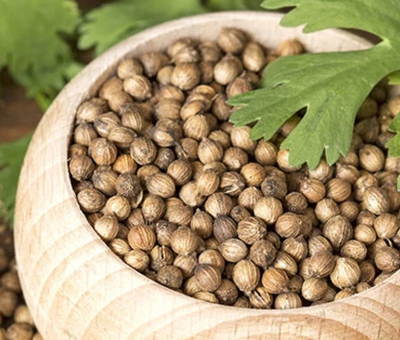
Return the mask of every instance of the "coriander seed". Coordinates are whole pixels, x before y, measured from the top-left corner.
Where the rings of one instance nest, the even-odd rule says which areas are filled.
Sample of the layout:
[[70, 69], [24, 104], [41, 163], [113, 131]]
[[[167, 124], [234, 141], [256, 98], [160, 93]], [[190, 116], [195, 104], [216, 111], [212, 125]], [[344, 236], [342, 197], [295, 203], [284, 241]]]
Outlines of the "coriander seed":
[[301, 293], [304, 298], [305, 299], [309, 301], [318, 301], [324, 296], [328, 289], [328, 287], [327, 283], [325, 279], [311, 278], [305, 280], [303, 284]]
[[198, 245], [198, 241], [197, 236], [190, 228], [186, 227], [180, 227], [174, 231], [172, 235], [171, 242], [171, 246], [174, 252], [180, 255], [186, 255], [194, 252]]
[[326, 223], [323, 228], [323, 234], [331, 243], [334, 249], [337, 249], [341, 247], [348, 241], [352, 238], [353, 234], [353, 229], [349, 221], [341, 215], [330, 218]]
[[179, 63], [174, 69], [171, 76], [171, 83], [182, 90], [191, 90], [200, 83], [201, 77], [200, 71], [195, 63]]
[[237, 301], [239, 293], [237, 288], [235, 284], [230, 280], [226, 279], [222, 279], [221, 282], [220, 286], [214, 292], [215, 296], [218, 298], [219, 302], [220, 303], [224, 305], [232, 305]]
[[[179, 196], [185, 204], [186, 204], [191, 207], [196, 207], [202, 205], [206, 199], [205, 197], [201, 196], [198, 190], [197, 184], [195, 181], [191, 181], [182, 186], [180, 192], [179, 191]], [[207, 212], [209, 212], [207, 209], [206, 207]]]
[[230, 171], [228, 172], [224, 172], [221, 177], [220, 182], [220, 190], [224, 193], [229, 195], [230, 196], [237, 196], [242, 192], [246, 185], [245, 182], [244, 178], [238, 173], [234, 171]]
[[71, 175], [76, 181], [81, 182], [89, 178], [93, 173], [95, 169], [95, 166], [91, 158], [85, 155], [78, 155], [80, 156], [75, 156], [71, 158], [69, 165], [69, 170]]
[[225, 152], [223, 158], [223, 162], [227, 167], [230, 170], [238, 170], [248, 163], [249, 159], [248, 155], [245, 151], [238, 147], [229, 147]]
[[205, 203], [205, 208], [208, 213], [215, 218], [221, 215], [228, 215], [233, 206], [233, 205], [232, 201], [230, 197], [222, 193], [215, 193], [210, 196], [209, 197]]
[[381, 170], [384, 166], [385, 158], [383, 152], [377, 147], [373, 145], [368, 145], [368, 144], [364, 146], [363, 146], [359, 152], [359, 156], [360, 166], [364, 169], [370, 172], [376, 172]]
[[201, 291], [194, 294], [193, 297], [197, 299], [211, 303], [213, 303], [217, 304], [219, 301], [215, 294], [208, 292]]
[[163, 53], [159, 52], [151, 52], [143, 54], [140, 58], [140, 60], [144, 70], [144, 73], [150, 78], [155, 76], [159, 70], [168, 64], [170, 60], [169, 60], [168, 56]]
[[82, 121], [90, 123], [94, 122], [97, 117], [104, 113], [108, 111], [107, 101], [103, 99], [99, 98], [93, 98], [93, 99], [83, 102], [78, 108], [76, 116], [77, 116], [77, 120], [78, 122]]
[[310, 203], [316, 203], [322, 200], [325, 196], [326, 192], [324, 184], [322, 182], [315, 179], [306, 179], [301, 183], [300, 187], [300, 191], [307, 199]]
[[273, 299], [271, 295], [265, 287], [257, 287], [256, 289], [252, 291], [249, 295], [249, 301], [252, 307], [258, 309], [270, 309], [272, 305], [273, 301]]
[[266, 172], [264, 168], [260, 164], [256, 163], [248, 163], [242, 167], [240, 174], [242, 175], [245, 181], [248, 186], [254, 186], [259, 187], [264, 180], [266, 176]]
[[285, 271], [281, 269], [277, 269], [273, 267], [269, 267], [264, 273], [262, 277], [262, 285], [269, 293], [273, 294], [277, 294], [287, 292], [288, 288], [289, 278]]
[[130, 153], [135, 162], [141, 165], [151, 164], [155, 159], [157, 155], [157, 151], [156, 147], [152, 141], [144, 137], [135, 138], [130, 147]]
[[288, 275], [292, 276], [296, 274], [298, 270], [298, 267], [296, 262], [293, 257], [284, 251], [279, 251], [276, 255], [275, 259], [272, 265], [275, 268], [284, 270]]
[[252, 262], [248, 260], [242, 260], [234, 265], [233, 270], [233, 282], [235, 283], [239, 290], [247, 294], [256, 288], [260, 281], [260, 272], [257, 266]]
[[240, 239], [247, 244], [250, 245], [254, 244], [258, 240], [263, 238], [267, 232], [267, 228], [264, 222], [260, 218], [252, 217], [248, 217], [238, 223], [237, 232], [239, 240]]
[[198, 287], [204, 291], [210, 292], [214, 292], [220, 286], [221, 282], [221, 275], [220, 271], [211, 265], [207, 264], [199, 264], [196, 268], [194, 274]]
[[171, 265], [174, 260], [174, 255], [171, 249], [165, 246], [157, 246], [157, 245], [151, 250], [150, 255], [150, 266], [153, 270], [157, 272], [163, 267], [167, 265]]
[[95, 189], [84, 189], [77, 194], [77, 199], [80, 206], [84, 212], [89, 213], [93, 213], [98, 212], [102, 209], [106, 202], [106, 199], [104, 195], [99, 191]]
[[156, 242], [156, 236], [153, 230], [148, 226], [142, 225], [132, 227], [128, 235], [128, 240], [129, 244], [133, 249], [137, 249], [145, 251], [150, 251], [154, 246]]
[[200, 194], [200, 195], [205, 196], [209, 196], [215, 192], [216, 192], [219, 187], [220, 181], [220, 179], [216, 172], [215, 172], [211, 170], [204, 170], [200, 175], [197, 180], [197, 187]]
[[278, 218], [275, 225], [275, 229], [279, 236], [286, 238], [295, 237], [296, 237], [302, 232], [302, 228], [304, 221], [300, 216], [291, 212], [287, 212], [278, 217]]
[[112, 215], [116, 217], [118, 221], [122, 221], [127, 219], [129, 216], [131, 212], [131, 203], [126, 197], [117, 195], [108, 199], [102, 211], [105, 215], [106, 214]]
[[400, 267], [400, 256], [399, 251], [391, 247], [384, 246], [379, 250], [378, 250], [375, 256], [374, 260], [377, 267], [379, 269], [386, 272], [392, 272], [398, 270]]
[[211, 265], [212, 266], [217, 269], [222, 273], [224, 271], [225, 267], [225, 262], [224, 258], [218, 250], [212, 249], [207, 249], [203, 251], [202, 251], [198, 258], [198, 263], [202, 265], [203, 264]]
[[387, 239], [391, 238], [395, 236], [400, 227], [400, 222], [396, 216], [386, 213], [384, 213], [376, 218], [374, 221], [374, 228], [378, 237], [383, 239]]
[[232, 56], [228, 55], [218, 62], [214, 67], [214, 80], [221, 85], [227, 85], [232, 82], [235, 78], [239, 76], [243, 69], [242, 63], [236, 58]]
[[181, 186], [189, 182], [193, 175], [193, 171], [192, 166], [190, 162], [184, 159], [178, 159], [169, 164], [168, 168], [167, 169], [167, 174], [174, 180], [176, 185]]
[[342, 202], [344, 201], [350, 196], [351, 192], [351, 184], [343, 180], [336, 178], [331, 180], [326, 184], [326, 195], [327, 197], [332, 199], [336, 202]]
[[176, 267], [172, 265], [166, 265], [161, 268], [158, 272], [156, 276], [156, 280], [163, 285], [172, 289], [177, 289], [181, 287], [183, 282], [183, 276], [180, 270]]
[[236, 263], [242, 260], [246, 257], [248, 253], [248, 249], [245, 243], [242, 241], [236, 238], [232, 238], [226, 240], [219, 245], [218, 249], [221, 254], [225, 260], [232, 263]]
[[[256, 204], [263, 196], [261, 192], [258, 188], [254, 187], [248, 187], [241, 192], [238, 197], [238, 204], [243, 207], [249, 210], [254, 210]], [[276, 204], [277, 205], [279, 210], [279, 203], [276, 203]], [[271, 200], [267, 200], [266, 204], [267, 203]]]
[[367, 248], [365, 244], [364, 243], [357, 240], [351, 240], [346, 242], [343, 246], [340, 251], [340, 255], [343, 257], [347, 257], [359, 262], [363, 261], [366, 258], [367, 254]]
[[146, 184], [147, 189], [151, 194], [160, 196], [160, 197], [164, 198], [168, 198], [173, 196], [175, 192], [176, 189], [174, 180], [168, 175], [166, 174], [158, 173], [153, 175], [147, 179]]
[[286, 238], [283, 242], [281, 246], [281, 249], [293, 257], [293, 259], [297, 262], [299, 262], [308, 256], [308, 246], [306, 241], [303, 236], [304, 235], [301, 235], [295, 238], [294, 237]]
[[217, 241], [221, 243], [231, 238], [237, 237], [237, 226], [234, 220], [227, 216], [219, 216], [214, 220], [213, 225], [213, 234]]
[[302, 303], [301, 299], [299, 295], [293, 292], [289, 292], [287, 293], [282, 293], [278, 295], [275, 299], [274, 304], [275, 309], [291, 309], [298, 308], [302, 307]]
[[376, 187], [370, 187], [365, 191], [363, 203], [364, 203], [366, 209], [370, 212], [376, 215], [380, 215], [386, 212], [388, 212], [389, 208], [389, 200], [386, 193], [380, 188]]
[[285, 204], [287, 210], [294, 213], [301, 214], [307, 209], [308, 205], [306, 197], [302, 194], [298, 192], [293, 192], [285, 196], [284, 200], [284, 204]]
[[121, 62], [118, 67], [117, 70], [118, 77], [121, 79], [125, 79], [131, 77], [135, 75], [139, 75], [143, 74], [143, 68], [139, 61], [135, 59], [126, 59]]
[[358, 263], [352, 259], [343, 257], [339, 257], [336, 261], [336, 264], [334, 269], [330, 275], [330, 279], [335, 286], [340, 289], [347, 288], [354, 286], [358, 283], [361, 275], [361, 272]]
[[243, 52], [243, 62], [246, 69], [253, 72], [259, 72], [264, 66], [266, 61], [265, 60], [265, 54], [263, 48], [258, 44], [253, 42], [249, 42], [246, 46]]
[[197, 152], [198, 157], [200, 161], [204, 164], [210, 163], [212, 162], [219, 161], [222, 159], [224, 151], [220, 144], [208, 138], [203, 138], [199, 144], [199, 146]]
[[287, 195], [288, 190], [286, 180], [277, 176], [267, 176], [261, 184], [261, 190], [265, 197], [266, 196], [271, 196], [277, 198], [281, 200]]
[[334, 256], [333, 256], [331, 252], [318, 252], [311, 257], [309, 261], [309, 271], [311, 276], [318, 278], [322, 278], [327, 277], [331, 274], [334, 269], [336, 260]]
[[224, 52], [229, 53], [238, 54], [244, 49], [247, 38], [246, 34], [242, 31], [234, 28], [223, 28], [220, 33], [217, 40], [219, 46]]
[[268, 266], [272, 264], [276, 257], [277, 251], [274, 245], [270, 241], [263, 239], [264, 240], [259, 240], [252, 244], [250, 251], [250, 257], [251, 261], [257, 265], [265, 270]]
[[[173, 265], [180, 269], [184, 278], [189, 278], [193, 277], [194, 271], [197, 264], [197, 259], [195, 253], [191, 253], [193, 254], [183, 255], [177, 255], [173, 261]], [[200, 289], [196, 282], [196, 288], [197, 286], [200, 291]]]
[[317, 217], [320, 221], [324, 223], [326, 222], [333, 217], [339, 215], [340, 213], [340, 209], [335, 201], [331, 199], [327, 198], [325, 198], [317, 203], [315, 209], [315, 213]]
[[254, 215], [262, 220], [268, 224], [274, 224], [283, 213], [283, 209], [282, 204], [279, 200], [273, 197], [263, 197], [257, 201], [257, 202], [254, 206]]

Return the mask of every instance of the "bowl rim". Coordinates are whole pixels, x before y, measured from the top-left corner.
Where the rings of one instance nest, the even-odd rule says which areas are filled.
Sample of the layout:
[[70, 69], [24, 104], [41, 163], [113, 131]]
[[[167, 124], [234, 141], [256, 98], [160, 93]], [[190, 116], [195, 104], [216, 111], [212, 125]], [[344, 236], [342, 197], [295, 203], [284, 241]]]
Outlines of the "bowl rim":
[[[110, 75], [104, 78], [105, 73], [110, 72], [110, 66], [104, 69], [101, 74], [92, 72], [101, 68], [110, 57], [114, 58], [113, 65], [127, 57], [134, 51], [134, 47], [123, 55], [115, 54], [120, 52], [121, 47], [130, 44], [137, 45], [155, 37], [158, 33], [163, 32], [172, 28], [179, 29], [183, 29], [189, 25], [204, 24], [205, 18], [210, 22], [221, 20], [234, 19], [244, 20], [244, 15], [258, 16], [260, 19], [273, 18], [280, 21], [284, 15], [280, 13], [261, 11], [238, 11], [230, 12], [226, 12], [219, 12], [196, 15], [164, 23], [148, 29], [141, 32], [120, 42], [103, 53], [86, 66], [74, 79], [70, 81], [63, 91], [58, 95], [55, 101], [67, 91], [75, 87], [84, 78], [90, 77], [89, 93], [77, 106], [83, 101], [93, 97], [104, 80], [99, 81], [100, 78], [109, 79]], [[240, 314], [250, 316], [254, 315], [271, 317], [279, 315], [281, 317], [289, 317], [302, 311], [304, 315], [311, 314], [333, 308], [345, 302], [354, 302], [360, 297], [367, 297], [372, 293], [380, 290], [384, 290], [393, 280], [400, 281], [400, 270], [399, 270], [380, 284], [365, 291], [346, 298], [342, 300], [330, 302], [320, 305], [308, 306], [285, 310], [277, 309], [249, 309], [219, 304], [213, 305], [211, 303], [196, 299], [185, 294], [166, 287], [138, 272], [132, 268], [116, 255], [112, 251], [106, 243], [102, 241], [87, 220], [86, 216], [80, 208], [77, 201], [70, 179], [67, 184], [63, 183], [61, 189], [68, 190], [69, 195], [75, 197], [75, 205], [81, 217], [87, 222], [79, 228], [84, 228], [86, 233], [91, 234], [89, 237], [101, 241], [104, 248], [109, 256], [112, 254], [113, 258], [130, 270], [135, 277], [135, 280], [139, 278], [154, 289], [162, 290], [171, 294], [176, 294], [176, 299], [186, 299], [190, 302], [215, 308], [223, 313], [227, 311], [231, 312], [235, 311]], [[344, 38], [357, 44], [362, 45], [366, 48], [373, 46], [368, 40], [346, 31], [337, 29], [324, 30], [325, 34], [330, 34], [337, 37]], [[65, 150], [63, 167], [69, 179], [68, 165], [68, 148], [72, 135], [76, 112], [74, 108], [75, 113], [71, 123], [66, 145], [62, 145]], [[48, 110], [48, 113], [55, 110], [54, 101]], [[22, 188], [19, 188], [18, 195], [21, 195]], [[231, 26], [236, 26], [233, 21]], [[115, 70], [115, 66], [111, 66]]]

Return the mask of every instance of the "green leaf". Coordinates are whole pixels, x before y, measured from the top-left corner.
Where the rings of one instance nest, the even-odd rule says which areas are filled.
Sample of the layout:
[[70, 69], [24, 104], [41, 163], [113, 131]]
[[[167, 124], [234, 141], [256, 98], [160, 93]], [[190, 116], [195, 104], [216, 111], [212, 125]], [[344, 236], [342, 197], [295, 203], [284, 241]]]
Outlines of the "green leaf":
[[11, 223], [13, 219], [14, 213], [15, 199], [17, 190], [19, 175], [28, 146], [31, 139], [31, 135], [29, 135], [10, 143], [0, 144], [0, 215], [5, 217], [6, 221]]
[[185, 16], [203, 13], [205, 11], [198, 0], [175, 0], [172, 2], [164, 0], [124, 0], [104, 5], [89, 12], [85, 17], [85, 21], [80, 28], [81, 36], [79, 42], [79, 48], [84, 49], [95, 47], [96, 54], [100, 54], [118, 42], [140, 31], [157, 24], [170, 20]]
[[261, 10], [261, 7], [260, 7], [262, 0], [209, 0], [205, 2], [205, 7], [210, 10], [213, 11], [220, 11], [241, 10]]
[[379, 35], [383, 42], [372, 48], [361, 51], [310, 54], [280, 58], [265, 69], [261, 89], [241, 95], [230, 100], [230, 104], [243, 107], [231, 115], [231, 121], [237, 125], [244, 125], [256, 122], [251, 132], [251, 137], [255, 139], [261, 138], [270, 139], [290, 117], [300, 110], [305, 108], [306, 112], [300, 123], [284, 141], [280, 147], [290, 150], [290, 163], [295, 166], [307, 163], [310, 168], [316, 168], [324, 152], [329, 165], [335, 163], [341, 155], [346, 155], [349, 151], [354, 123], [358, 109], [375, 85], [384, 77], [400, 69], [400, 18], [395, 14], [400, 12], [400, 1], [386, 0], [384, 7], [381, 2], [372, 0], [268, 0], [263, 3], [264, 8], [275, 9], [285, 6], [298, 6], [282, 19], [282, 24], [289, 26], [305, 25], [305, 33], [333, 27], [358, 28]]
[[400, 134], [397, 133], [397, 134], [386, 143], [386, 147], [388, 150], [388, 152], [389, 156], [393, 157], [397, 157], [400, 156]]
[[392, 73], [388, 76], [389, 80], [389, 85], [400, 85], [400, 71], [395, 71], [397, 72]]
[[281, 22], [282, 26], [293, 27], [305, 25], [304, 30], [306, 33], [318, 31], [329, 28], [351, 28], [363, 30], [374, 34], [383, 39], [399, 42], [398, 38], [400, 2], [397, 0], [385, 0], [383, 1], [371, 0], [270, 0], [265, 0], [261, 6], [267, 9], [275, 9], [295, 6], [295, 8], [285, 16]]
[[400, 115], [397, 115], [391, 122], [389, 128], [390, 131], [393, 132], [399, 132], [400, 130]]
[[80, 21], [80, 14], [76, 2], [72, 0], [12, 0], [0, 0], [0, 39], [1, 43], [0, 54], [0, 65], [8, 67], [11, 74], [17, 82], [26, 87], [30, 96], [35, 96], [39, 93], [46, 95], [51, 95], [61, 89], [69, 75], [69, 70], [77, 63], [73, 61], [73, 56], [69, 45], [62, 37], [66, 35], [72, 35]]
[[391, 132], [395, 132], [397, 134], [387, 142], [385, 146], [388, 150], [388, 152], [389, 156], [394, 157], [399, 157], [400, 155], [400, 115], [397, 115], [392, 121], [390, 124], [389, 129]]

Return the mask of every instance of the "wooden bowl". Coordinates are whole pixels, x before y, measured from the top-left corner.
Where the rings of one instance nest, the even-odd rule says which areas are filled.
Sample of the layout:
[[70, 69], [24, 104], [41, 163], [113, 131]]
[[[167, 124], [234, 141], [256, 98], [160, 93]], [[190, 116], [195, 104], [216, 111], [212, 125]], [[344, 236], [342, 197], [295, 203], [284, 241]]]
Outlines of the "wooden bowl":
[[382, 284], [356, 296], [324, 305], [284, 311], [272, 310], [250, 310], [211, 304], [191, 298], [163, 287], [131, 269], [103, 243], [88, 223], [77, 203], [69, 178], [67, 166], [67, 150], [77, 107], [84, 100], [94, 95], [100, 84], [113, 74], [119, 61], [127, 57], [150, 51], [163, 50], [175, 39], [188, 36], [201, 39], [215, 39], [222, 26], [233, 26], [246, 30], [266, 46], [275, 47], [283, 40], [292, 37], [298, 37], [309, 51], [346, 50], [362, 49], [371, 46], [365, 40], [341, 31], [330, 30], [304, 36], [299, 29], [288, 29], [278, 26], [282, 15], [263, 12], [228, 12], [203, 15], [167, 23], [148, 30], [122, 42], [95, 60], [67, 85], [51, 106], [38, 127], [27, 154], [20, 181], [15, 222], [15, 238], [20, 277], [27, 302], [37, 325], [45, 340], [181, 340], [185, 339], [248, 340], [267, 339], [271, 340], [354, 339], [400, 339], [400, 273], [395, 274]]

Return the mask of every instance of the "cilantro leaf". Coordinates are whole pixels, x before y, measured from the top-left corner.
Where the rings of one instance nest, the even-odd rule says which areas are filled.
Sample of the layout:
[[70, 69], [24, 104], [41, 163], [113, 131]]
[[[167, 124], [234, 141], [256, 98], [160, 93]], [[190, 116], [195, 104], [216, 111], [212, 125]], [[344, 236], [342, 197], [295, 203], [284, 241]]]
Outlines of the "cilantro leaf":
[[15, 80], [28, 89], [29, 96], [35, 96], [40, 93], [52, 96], [64, 86], [65, 80], [70, 74], [71, 69], [77, 70], [80, 66], [74, 61], [70, 47], [61, 35], [72, 35], [80, 21], [80, 15], [76, 2], [71, 0], [34, 0], [20, 0], [16, 1], [0, 0], [0, 39], [1, 43], [0, 56], [0, 67], [6, 66]]
[[393, 132], [399, 132], [400, 130], [400, 115], [397, 115], [391, 122], [389, 128], [390, 131]]
[[260, 6], [262, 2], [262, 0], [207, 0], [209, 1], [205, 1], [205, 7], [210, 10], [213, 11], [219, 11], [240, 10], [261, 10]]
[[[284, 141], [281, 147], [290, 150], [290, 163], [295, 166], [305, 163], [311, 168], [315, 168], [324, 152], [329, 165], [335, 163], [341, 155], [346, 155], [349, 151], [355, 117], [360, 106], [374, 86], [384, 77], [400, 69], [400, 39], [397, 33], [400, 29], [400, 19], [396, 19], [394, 13], [400, 12], [400, 2], [393, 0], [387, 0], [385, 6], [376, 4], [374, 0], [267, 0], [262, 5], [270, 10], [285, 6], [298, 6], [283, 18], [282, 23], [287, 26], [305, 25], [305, 31], [309, 32], [332, 27], [358, 28], [378, 35], [383, 41], [371, 49], [360, 51], [323, 53], [284, 57], [269, 65], [265, 70], [261, 89], [241, 95], [230, 100], [230, 104], [244, 107], [234, 112], [230, 120], [238, 126], [256, 122], [251, 132], [251, 137], [255, 139], [261, 138], [270, 139], [291, 116], [300, 110], [306, 108], [306, 113], [300, 123]], [[384, 18], [385, 25], [381, 25]]]
[[[396, 133], [385, 145], [388, 150], [388, 155], [392, 157], [400, 157], [400, 114], [398, 114], [392, 121], [389, 127], [389, 131]], [[397, 188], [399, 192], [400, 190], [400, 176], [398, 176], [397, 183]]]
[[393, 73], [388, 76], [389, 80], [389, 85], [400, 85], [400, 71], [397, 71]]
[[19, 176], [21, 168], [23, 163], [24, 157], [31, 139], [31, 135], [29, 135], [10, 143], [0, 144], [0, 216], [3, 216], [7, 222], [12, 222], [14, 213], [14, 208]]
[[388, 130], [397, 134], [389, 140], [385, 145], [388, 150], [388, 152], [389, 156], [394, 157], [399, 157], [400, 155], [400, 114], [394, 118], [390, 124], [389, 128], [390, 129]]
[[305, 25], [304, 32], [307, 33], [318, 31], [329, 28], [354, 28], [372, 33], [385, 40], [398, 41], [399, 20], [398, 15], [400, 8], [399, 0], [386, 0], [382, 1], [372, 0], [271, 0], [264, 0], [262, 6], [268, 9], [275, 9], [295, 6], [295, 8], [284, 17], [281, 23], [282, 26], [291, 27]]
[[81, 35], [78, 46], [82, 49], [87, 49], [94, 46], [96, 54], [100, 54], [116, 43], [134, 34], [151, 26], [170, 20], [189, 15], [199, 14], [205, 11], [198, 0], [176, 0], [172, 2], [164, 0], [149, 0], [145, 1], [139, 0], [124, 0], [104, 5], [89, 12], [85, 17], [85, 21], [80, 28]]

